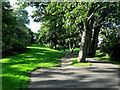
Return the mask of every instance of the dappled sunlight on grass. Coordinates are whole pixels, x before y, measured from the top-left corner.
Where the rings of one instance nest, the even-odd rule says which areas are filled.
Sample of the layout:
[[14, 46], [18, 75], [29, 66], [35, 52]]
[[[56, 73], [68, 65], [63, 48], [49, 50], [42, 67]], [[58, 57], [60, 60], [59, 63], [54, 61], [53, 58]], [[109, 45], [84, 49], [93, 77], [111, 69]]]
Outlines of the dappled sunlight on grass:
[[[78, 53], [80, 49], [79, 47], [74, 47], [76, 48], [72, 51]], [[68, 48], [64, 50], [66, 50], [66, 52], [70, 52], [70, 49]]]
[[93, 64], [89, 63], [77, 63], [73, 64], [73, 66], [91, 66]]
[[120, 65], [120, 63], [115, 61], [111, 61], [110, 58], [110, 56], [106, 55], [102, 55], [104, 54], [99, 51], [101, 50], [96, 50], [96, 56], [92, 58], [94, 58], [108, 62], [118, 65]]
[[72, 63], [74, 67], [75, 66], [91, 66], [93, 64], [89, 62], [87, 62], [83, 63], [85, 62], [77, 62], [77, 58], [74, 58]]
[[31, 46], [28, 46], [29, 50], [27, 52], [20, 54], [12, 56], [10, 56], [7, 58], [3, 58], [2, 61], [2, 69], [3, 75], [2, 73], [3, 82], [2, 80], [3, 84], [3, 89], [14, 88], [22, 88], [26, 87], [27, 82], [31, 81], [30, 80], [28, 76], [30, 72], [40, 67], [49, 67], [60, 66], [60, 62], [59, 58], [63, 57], [64, 56], [64, 52], [56, 50], [53, 50], [40, 45], [35, 45], [35, 44]]

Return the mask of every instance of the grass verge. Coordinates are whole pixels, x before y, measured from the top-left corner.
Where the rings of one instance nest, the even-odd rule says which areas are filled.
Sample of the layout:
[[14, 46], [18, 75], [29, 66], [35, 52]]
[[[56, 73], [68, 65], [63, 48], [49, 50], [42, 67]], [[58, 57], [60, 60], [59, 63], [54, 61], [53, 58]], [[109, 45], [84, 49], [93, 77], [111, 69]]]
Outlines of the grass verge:
[[74, 58], [73, 63], [72, 61], [73, 66], [91, 66], [93, 64], [89, 62], [84, 63], [82, 62], [78, 63], [77, 60], [77, 58]]
[[115, 61], [111, 61], [110, 58], [110, 56], [106, 55], [102, 55], [104, 54], [99, 52], [101, 51], [99, 50], [96, 51], [96, 56], [92, 58], [94, 58], [105, 61], [105, 62], [109, 62], [117, 65], [120, 65], [120, 63]]
[[[75, 47], [74, 51], [72, 51], [78, 53], [80, 49], [81, 48]], [[70, 52], [70, 49], [68, 48], [64, 50], [66, 51], [64, 52]]]
[[[59, 45], [58, 47], [57, 45], [57, 50], [63, 51], [64, 49], [64, 47]], [[80, 47], [74, 47], [76, 48], [72, 51], [78, 53], [80, 49]], [[67, 48], [65, 50], [66, 53], [70, 52], [70, 50], [71, 49]], [[47, 45], [47, 47], [48, 47], [48, 46]]]
[[34, 44], [31, 46], [26, 47], [29, 49], [27, 52], [20, 54], [12, 56], [6, 57], [8, 58], [3, 58], [0, 62], [2, 62], [2, 89], [5, 90], [19, 90], [19, 88], [27, 88], [27, 84], [30, 80], [29, 75], [30, 72], [38, 68], [43, 67], [53, 67], [60, 66], [60, 62], [61, 63], [59, 58], [63, 57], [64, 56], [64, 52], [56, 50], [50, 49], [40, 45], [36, 45]]

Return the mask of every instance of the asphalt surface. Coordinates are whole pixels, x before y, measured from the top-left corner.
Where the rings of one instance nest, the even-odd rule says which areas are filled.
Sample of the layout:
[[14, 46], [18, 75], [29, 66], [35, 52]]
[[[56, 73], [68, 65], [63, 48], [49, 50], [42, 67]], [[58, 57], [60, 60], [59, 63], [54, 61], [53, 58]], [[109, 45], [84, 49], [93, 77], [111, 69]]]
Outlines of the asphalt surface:
[[61, 62], [61, 67], [51, 67], [46, 69], [42, 68], [39, 69], [32, 72], [30, 77], [31, 81], [31, 82], [28, 83], [28, 88], [118, 88], [118, 66], [113, 64], [109, 63], [99, 60], [92, 58], [88, 58], [86, 59], [92, 63], [92, 65], [90, 66], [72, 66], [71, 62], [72, 64], [73, 57], [77, 57], [77, 55], [75, 54], [67, 53], [62, 59], [61, 57], [62, 64]]

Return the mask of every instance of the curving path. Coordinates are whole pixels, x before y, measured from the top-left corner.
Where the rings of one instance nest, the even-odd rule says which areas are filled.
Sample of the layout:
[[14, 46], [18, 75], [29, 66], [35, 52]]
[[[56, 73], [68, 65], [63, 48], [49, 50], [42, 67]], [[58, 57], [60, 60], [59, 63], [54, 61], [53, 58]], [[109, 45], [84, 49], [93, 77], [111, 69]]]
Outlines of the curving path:
[[75, 58], [77, 55], [73, 53], [67, 53], [62, 59], [61, 57], [62, 64], [61, 62], [61, 67], [53, 67], [45, 69], [40, 68], [40, 69], [37, 70], [32, 72], [31, 75], [31, 81], [28, 85], [28, 88], [118, 88], [118, 66], [113, 64], [109, 63], [99, 60], [91, 58], [87, 58], [88, 61], [92, 62], [92, 66], [75, 66], [75, 67], [71, 64], [74, 56]]

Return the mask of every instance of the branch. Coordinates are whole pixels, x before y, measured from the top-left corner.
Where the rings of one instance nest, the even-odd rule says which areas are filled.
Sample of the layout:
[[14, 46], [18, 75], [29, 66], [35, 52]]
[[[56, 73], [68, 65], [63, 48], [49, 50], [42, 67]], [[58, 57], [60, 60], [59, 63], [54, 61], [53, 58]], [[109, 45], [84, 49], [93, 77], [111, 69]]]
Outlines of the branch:
[[99, 24], [95, 26], [94, 27], [94, 28], [98, 27], [106, 22], [103, 22], [105, 21], [102, 22]]
[[99, 5], [95, 8], [93, 7], [93, 3], [92, 6], [90, 10], [89, 11], [88, 16], [89, 16], [87, 20], [90, 20], [95, 13], [100, 7], [101, 9], [101, 5]]
[[99, 5], [99, 6], [95, 8], [93, 12], [94, 12], [100, 8], [101, 8], [101, 5]]
[[89, 21], [92, 17], [94, 14], [93, 12], [88, 18], [87, 20]]

